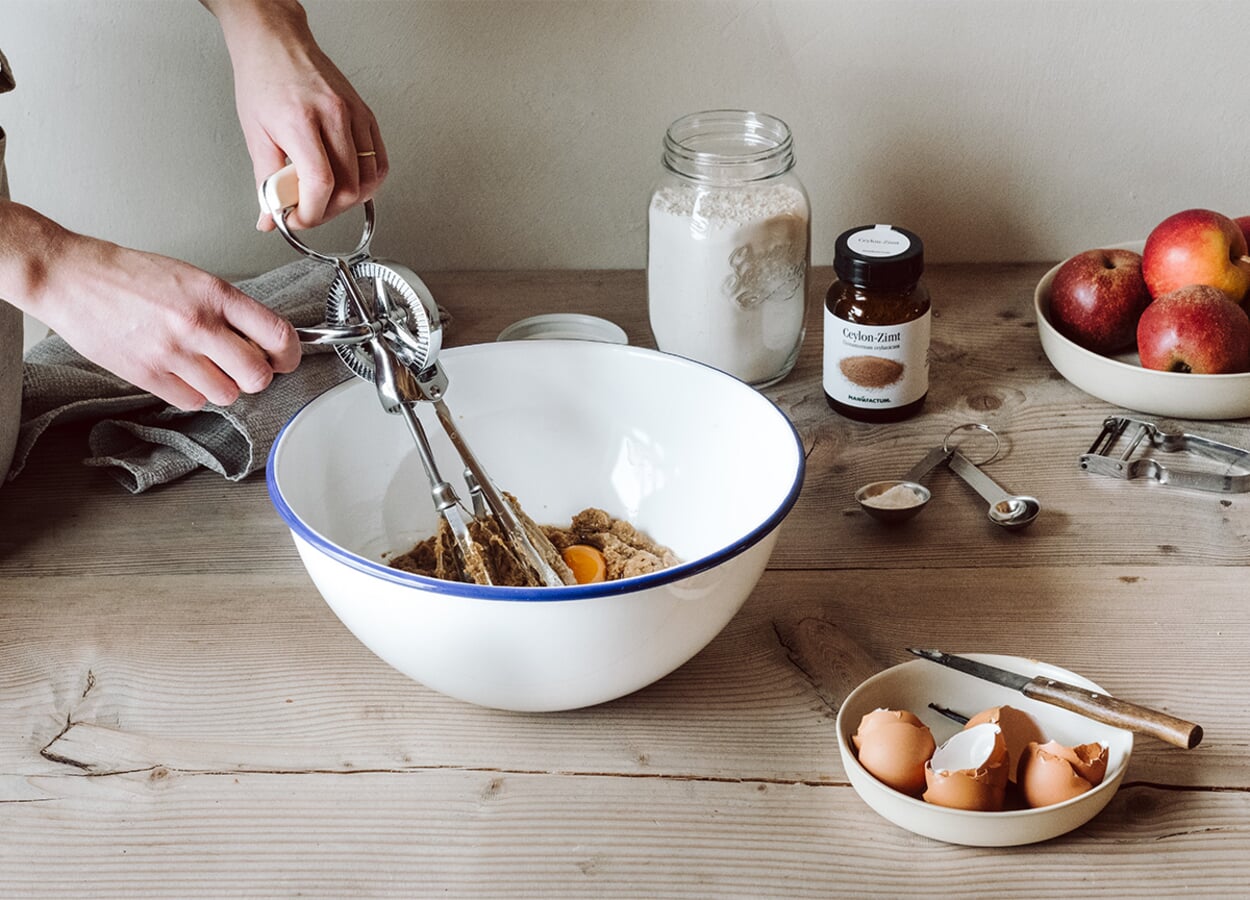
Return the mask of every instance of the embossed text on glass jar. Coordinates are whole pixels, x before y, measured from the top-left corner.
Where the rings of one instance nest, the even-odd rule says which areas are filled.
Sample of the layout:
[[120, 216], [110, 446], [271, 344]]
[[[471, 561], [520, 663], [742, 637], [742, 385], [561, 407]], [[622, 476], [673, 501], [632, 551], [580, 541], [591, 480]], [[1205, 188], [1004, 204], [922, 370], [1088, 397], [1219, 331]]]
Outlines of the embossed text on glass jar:
[[648, 218], [648, 305], [651, 328], [660, 350], [704, 362], [760, 388], [778, 382], [792, 370], [804, 337], [807, 277], [810, 264], [810, 207], [807, 194], [794, 172], [793, 140], [788, 126], [777, 117], [749, 111], [719, 110], [691, 114], [672, 123], [664, 139], [663, 172], [652, 193]]

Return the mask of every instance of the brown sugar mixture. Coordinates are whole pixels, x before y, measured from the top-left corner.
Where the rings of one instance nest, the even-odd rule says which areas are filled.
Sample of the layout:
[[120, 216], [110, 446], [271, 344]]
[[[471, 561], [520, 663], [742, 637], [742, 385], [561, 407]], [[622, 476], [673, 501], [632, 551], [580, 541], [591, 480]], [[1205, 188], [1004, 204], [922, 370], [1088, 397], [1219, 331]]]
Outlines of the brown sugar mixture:
[[[568, 527], [538, 526], [522, 513], [520, 517], [528, 530], [537, 529], [547, 539], [533, 542], [540, 547], [548, 543], [556, 550], [555, 559], [546, 553], [547, 560], [569, 585], [577, 582], [560, 552], [573, 545], [592, 546], [602, 554], [606, 568], [606, 582], [632, 577], [668, 568], [680, 562], [674, 553], [628, 523], [596, 508], [588, 508], [575, 515]], [[469, 562], [469, 566], [483, 565], [491, 583], [503, 586], [540, 586], [529, 567], [514, 554], [493, 519], [470, 522], [471, 536], [481, 552], [479, 560]], [[387, 562], [391, 567], [428, 577], [463, 582], [454, 552], [455, 544], [447, 524], [440, 521], [438, 532]]]

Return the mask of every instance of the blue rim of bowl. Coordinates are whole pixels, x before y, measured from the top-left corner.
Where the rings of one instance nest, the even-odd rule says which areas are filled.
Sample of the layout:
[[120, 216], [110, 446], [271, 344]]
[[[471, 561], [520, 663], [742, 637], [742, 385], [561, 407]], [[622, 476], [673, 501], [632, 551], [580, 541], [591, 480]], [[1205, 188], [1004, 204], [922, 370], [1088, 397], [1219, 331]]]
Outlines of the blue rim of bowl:
[[[806, 459], [800, 435], [789, 417], [770, 399], [761, 393], [757, 394], [787, 426], [794, 441], [797, 461], [795, 476], [781, 503], [762, 523], [732, 543], [710, 554], [650, 574], [595, 584], [537, 588], [478, 585], [426, 577], [394, 568], [343, 549], [304, 523], [285, 500], [276, 482], [274, 463], [290, 427], [303, 411], [328, 391], [309, 400], [287, 420], [271, 446], [266, 463], [266, 485], [272, 504], [292, 532], [324, 554], [358, 571], [398, 585], [420, 588], [429, 592], [481, 600], [513, 602], [561, 602], [630, 593], [671, 583], [710, 569], [754, 546], [779, 526], [797, 501], [805, 477]], [[670, 356], [675, 361], [709, 370], [724, 378], [737, 379], [715, 368], [693, 360]], [[629, 345], [603, 344], [627, 352], [659, 353]], [[333, 391], [353, 382], [349, 379], [328, 390]]]

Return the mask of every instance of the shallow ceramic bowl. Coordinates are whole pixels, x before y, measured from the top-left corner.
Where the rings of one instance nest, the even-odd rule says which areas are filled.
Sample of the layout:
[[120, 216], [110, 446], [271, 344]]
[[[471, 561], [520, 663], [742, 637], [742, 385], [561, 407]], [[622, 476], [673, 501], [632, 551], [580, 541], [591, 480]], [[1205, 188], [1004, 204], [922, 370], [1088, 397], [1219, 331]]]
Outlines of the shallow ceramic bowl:
[[[577, 708], [617, 698], [648, 685], [685, 663], [716, 636], [747, 599], [765, 568], [782, 522], [800, 493], [805, 459], [794, 426], [769, 400], [740, 381], [709, 367], [647, 349], [586, 341], [521, 341], [446, 349], [439, 358], [451, 382], [445, 399], [470, 447], [500, 487], [516, 495], [525, 511], [540, 524], [565, 525], [580, 510], [594, 505], [630, 522], [673, 550], [684, 562], [666, 571], [614, 582], [553, 588], [484, 587], [425, 578], [389, 568], [383, 560], [433, 533], [437, 522], [426, 477], [402, 417], [383, 413], [372, 384], [354, 378], [313, 400], [286, 425], [270, 453], [267, 475], [271, 499], [288, 526], [305, 567], [325, 600], [356, 637], [393, 667], [436, 691], [480, 705], [514, 710], [545, 711]], [[444, 477], [458, 486], [462, 467], [426, 404], [418, 406]]]
[[[1026, 698], [1018, 692], [919, 658], [886, 670], [860, 684], [844, 701], [837, 716], [836, 730], [842, 762], [852, 785], [865, 802], [886, 819], [909, 831], [949, 843], [974, 846], [1012, 846], [1044, 841], [1084, 825], [1108, 804], [1123, 780], [1133, 746], [1133, 733], [1087, 719], [1071, 712]], [[962, 726], [928, 707], [929, 702], [970, 716], [995, 706], [1008, 705], [1031, 714], [1047, 737], [1069, 746], [1098, 741], [1109, 747], [1108, 770], [1100, 785], [1073, 800], [1043, 808], [994, 812], [965, 811], [936, 806], [886, 787], [859, 764], [851, 740], [864, 714], [879, 708], [906, 709], [916, 714], [931, 730], [939, 746]], [[1100, 686], [1065, 669], [1021, 657], [965, 652], [966, 656], [1030, 677], [1041, 674], [1101, 692]]]
[[[1050, 287], [1061, 263], [1046, 273], [1035, 288], [1035, 312], [1043, 351], [1057, 371], [1077, 388], [1101, 400], [1143, 413], [1169, 417], [1208, 420], [1233, 419], [1250, 416], [1250, 373], [1215, 375], [1163, 372], [1142, 368], [1135, 350], [1113, 357], [1103, 356], [1081, 347], [1058, 332], [1049, 319]], [[1141, 253], [1145, 241], [1106, 245]]]

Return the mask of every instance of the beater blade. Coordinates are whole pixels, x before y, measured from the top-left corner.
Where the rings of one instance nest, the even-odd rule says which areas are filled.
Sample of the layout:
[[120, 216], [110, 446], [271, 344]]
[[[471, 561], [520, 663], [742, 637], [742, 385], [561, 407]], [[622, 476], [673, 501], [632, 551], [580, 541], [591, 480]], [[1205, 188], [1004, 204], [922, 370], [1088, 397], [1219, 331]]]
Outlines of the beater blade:
[[[521, 571], [527, 584], [553, 586], [575, 583], [574, 577], [542, 530], [525, 515], [513, 497], [497, 488], [459, 430], [443, 397], [449, 382], [436, 361], [442, 342], [438, 307], [423, 282], [403, 266], [371, 258], [368, 250], [374, 227], [374, 201], [365, 201], [365, 228], [357, 248], [342, 256], [313, 250], [292, 233], [285, 220], [299, 191], [293, 166], [289, 166], [268, 178], [259, 190], [263, 209], [272, 214], [279, 232], [296, 251], [333, 266], [337, 276], [328, 298], [325, 324], [296, 330], [304, 343], [330, 345], [355, 376], [374, 382], [383, 410], [404, 418], [429, 482], [433, 504], [450, 539], [460, 580], [482, 584], [495, 584], [497, 570]], [[461, 461], [474, 510], [465, 509], [452, 485], [440, 473], [428, 436], [414, 407], [423, 401], [431, 404], [438, 422]], [[508, 558], [495, 565], [492, 557], [500, 553]]]

